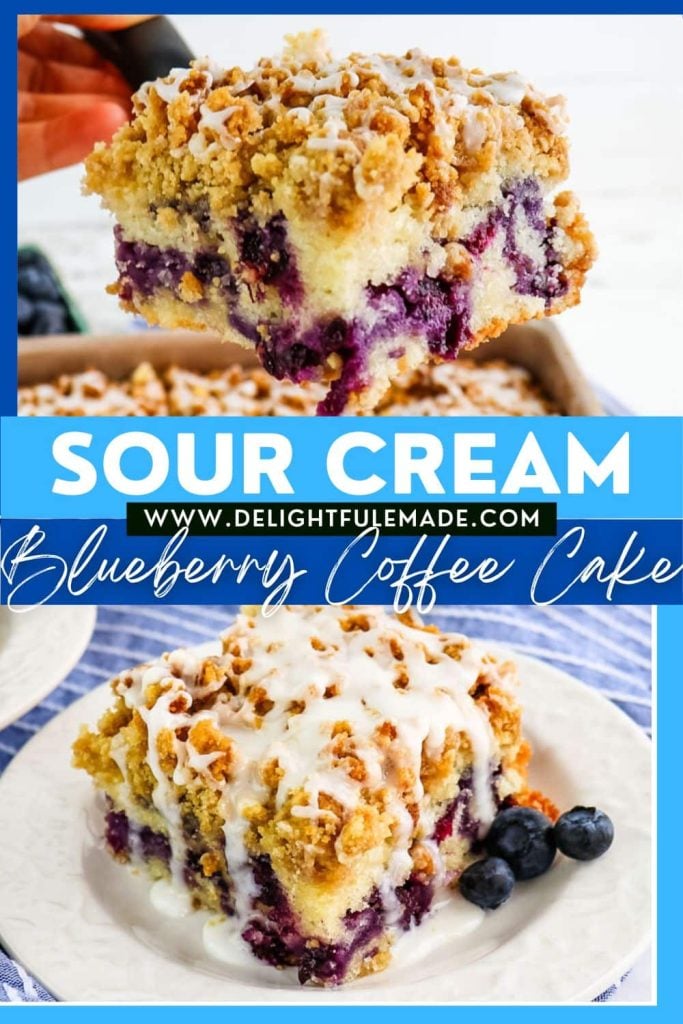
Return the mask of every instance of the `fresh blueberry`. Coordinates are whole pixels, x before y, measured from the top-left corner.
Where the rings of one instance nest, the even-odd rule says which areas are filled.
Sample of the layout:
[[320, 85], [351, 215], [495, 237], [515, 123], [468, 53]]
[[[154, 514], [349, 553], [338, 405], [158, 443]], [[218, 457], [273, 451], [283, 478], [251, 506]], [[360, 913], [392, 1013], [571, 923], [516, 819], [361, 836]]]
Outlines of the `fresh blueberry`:
[[564, 813], [556, 822], [554, 832], [558, 849], [567, 856], [580, 861], [590, 861], [604, 854], [612, 844], [614, 836], [614, 827], [610, 818], [602, 811], [594, 807], [577, 806]]
[[31, 335], [46, 335], [66, 333], [69, 326], [67, 312], [62, 304], [48, 301], [37, 301], [34, 306], [34, 316], [31, 326]]
[[48, 266], [27, 265], [20, 268], [18, 272], [18, 287], [19, 293], [31, 299], [38, 300], [45, 300], [53, 302], [59, 302], [61, 298], [58, 286]]
[[552, 824], [548, 818], [536, 809], [519, 806], [513, 806], [500, 811], [493, 822], [485, 841], [486, 850], [490, 855], [505, 859], [512, 869], [517, 880], [525, 880], [539, 876], [549, 869], [555, 857], [556, 845]]
[[200, 252], [196, 255], [192, 270], [196, 277], [204, 284], [210, 284], [217, 279], [226, 291], [234, 291], [235, 283], [231, 273], [228, 261], [219, 255], [208, 250]]
[[489, 857], [471, 864], [461, 875], [459, 883], [460, 891], [464, 898], [483, 909], [496, 909], [508, 900], [515, 883], [515, 877], [511, 867], [506, 861], [498, 857]]
[[31, 325], [34, 313], [34, 305], [29, 299], [19, 294], [18, 299], [18, 307], [17, 311], [18, 319], [18, 330], [20, 334], [25, 335], [30, 333]]

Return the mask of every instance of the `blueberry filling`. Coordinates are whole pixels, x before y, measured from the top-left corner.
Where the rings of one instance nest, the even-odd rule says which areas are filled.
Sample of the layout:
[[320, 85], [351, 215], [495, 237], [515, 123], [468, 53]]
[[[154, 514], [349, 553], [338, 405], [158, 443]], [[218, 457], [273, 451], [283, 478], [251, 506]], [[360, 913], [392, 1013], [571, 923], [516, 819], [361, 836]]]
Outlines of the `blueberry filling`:
[[335, 985], [342, 982], [356, 953], [362, 950], [368, 955], [372, 955], [375, 951], [370, 945], [382, 934], [384, 917], [381, 897], [376, 889], [369, 897], [366, 907], [358, 911], [346, 913], [344, 923], [351, 937], [347, 944], [315, 944], [307, 947], [299, 966], [298, 977], [301, 985], [312, 979]]
[[250, 920], [242, 934], [243, 939], [249, 944], [257, 957], [274, 966], [291, 966], [298, 962], [305, 949], [305, 941], [299, 929], [297, 920], [271, 867], [269, 857], [259, 856], [252, 859], [253, 880], [258, 890], [253, 902], [260, 915]]
[[[120, 277], [120, 296], [129, 301], [136, 291], [147, 297], [160, 287], [178, 291], [184, 273], [191, 272], [203, 285], [218, 284], [225, 297], [230, 325], [253, 344], [266, 370], [274, 377], [299, 382], [312, 379], [333, 353], [339, 357], [342, 368], [317, 412], [334, 416], [344, 411], [351, 395], [368, 387], [370, 354], [379, 344], [393, 352], [400, 351], [390, 342], [403, 336], [423, 338], [431, 354], [441, 359], [453, 360], [471, 337], [471, 280], [428, 276], [414, 268], [406, 268], [390, 283], [365, 288], [366, 307], [363, 316], [348, 320], [336, 316], [303, 329], [296, 314], [284, 322], [253, 321], [237, 308], [239, 286], [246, 289], [253, 304], [263, 300], [265, 286], [276, 288], [283, 305], [296, 312], [304, 298], [302, 283], [288, 239], [285, 216], [279, 213], [263, 225], [246, 213], [233, 221], [239, 257], [235, 267], [209, 247], [192, 256], [172, 248], [168, 249], [123, 240], [120, 228], [116, 228], [116, 259]], [[554, 247], [555, 222], [546, 223], [543, 198], [537, 179], [529, 178], [508, 183], [503, 189], [503, 200], [462, 242], [475, 259], [480, 259], [499, 233], [503, 234], [503, 255], [513, 271], [517, 293], [540, 298], [548, 305], [567, 290], [567, 280], [559, 256]], [[517, 237], [519, 210], [538, 240], [544, 257], [538, 263], [520, 248]], [[210, 241], [205, 206], [181, 210], [192, 214]]]
[[528, 222], [541, 238], [541, 245], [545, 260], [544, 265], [539, 266], [517, 247], [513, 218], [509, 217], [506, 227], [506, 240], [504, 248], [504, 254], [516, 274], [516, 290], [521, 294], [537, 296], [544, 299], [546, 305], [550, 305], [552, 299], [566, 293], [567, 282], [560, 259], [553, 245], [555, 223], [546, 224], [543, 207], [543, 198], [536, 180], [529, 178], [513, 183], [502, 191], [505, 197], [510, 199], [512, 209], [521, 206]]
[[[547, 224], [545, 219], [543, 197], [536, 179], [528, 178], [508, 183], [502, 190], [505, 202], [491, 211], [487, 218], [478, 225], [464, 241], [466, 247], [474, 256], [481, 256], [493, 241], [499, 230], [504, 232], [503, 254], [515, 275], [515, 289], [519, 294], [542, 298], [546, 306], [550, 305], [553, 299], [566, 293], [568, 285], [561, 260], [553, 245], [555, 226], [554, 220]], [[543, 262], [538, 264], [518, 246], [516, 234], [516, 217], [518, 210], [522, 210], [527, 223], [538, 236], [543, 254]]]
[[109, 811], [106, 816], [105, 823], [105, 839], [113, 853], [118, 856], [129, 854], [129, 840], [130, 836], [129, 823], [127, 816], [124, 812]]
[[158, 859], [166, 864], [170, 863], [171, 855], [171, 847], [168, 838], [162, 834], [154, 832], [151, 828], [144, 826], [139, 831], [138, 836], [138, 840], [142, 856], [146, 860]]
[[[207, 850], [202, 846], [197, 849], [187, 849], [183, 871], [183, 879], [188, 889], [197, 889], [201, 882], [207, 881], [201, 863], [202, 854]], [[231, 887], [226, 877], [222, 874], [213, 874], [210, 880], [211, 886], [216, 891], [221, 910], [228, 916], [232, 916], [234, 912], [234, 901]]]
[[[400, 334], [418, 334], [426, 338], [430, 353], [443, 358], [454, 358], [463, 344], [470, 336], [470, 308], [468, 283], [460, 279], [454, 281], [424, 276], [413, 269], [406, 269], [393, 284], [368, 288], [369, 304], [378, 308], [383, 315], [388, 299], [393, 310], [388, 317], [382, 316], [380, 338], [384, 336], [390, 337]], [[384, 331], [389, 326], [394, 329]]]
[[134, 290], [145, 296], [151, 296], [159, 287], [177, 291], [185, 274], [190, 272], [204, 285], [217, 284], [228, 298], [236, 294], [236, 287], [228, 261], [217, 253], [209, 250], [200, 251], [193, 256], [171, 248], [164, 249], [141, 242], [130, 242], [123, 239], [121, 230], [118, 226], [115, 230], [116, 242], [115, 258], [120, 277], [119, 295], [125, 300], [131, 300]]
[[362, 950], [373, 953], [372, 944], [383, 932], [384, 911], [380, 894], [376, 889], [370, 896], [365, 907], [358, 911], [347, 913], [343, 921], [349, 937], [345, 943], [327, 943], [304, 937], [300, 930], [295, 916], [266, 856], [259, 856], [252, 859], [253, 876], [257, 887], [254, 905], [259, 914], [251, 919], [241, 935], [250, 946], [256, 957], [275, 967], [297, 966], [299, 981], [303, 984], [310, 980], [336, 985], [343, 980], [355, 955]]
[[355, 321], [348, 322], [341, 318], [335, 318], [330, 321], [319, 323], [300, 334], [293, 325], [276, 326], [271, 329], [267, 338], [259, 337], [256, 343], [257, 352], [265, 369], [278, 379], [287, 378], [298, 382], [312, 378], [317, 370], [335, 352], [342, 360], [341, 374], [332, 384], [329, 392], [317, 411], [327, 415], [336, 415], [342, 412], [348, 401], [349, 395], [367, 385], [367, 355], [372, 343], [373, 332], [364, 325]]
[[[482, 823], [473, 813], [472, 807], [473, 797], [473, 778], [471, 770], [461, 776], [457, 793], [435, 825], [431, 838], [439, 845], [454, 834], [470, 843], [475, 852], [481, 848], [480, 836]], [[499, 797], [498, 785], [502, 770], [500, 763], [491, 771], [491, 793], [496, 811], [508, 803]]]
[[115, 230], [116, 244], [115, 258], [121, 281], [120, 293], [122, 298], [129, 299], [135, 290], [145, 296], [149, 296], [158, 288], [178, 289], [183, 275], [191, 268], [190, 260], [186, 255], [175, 249], [163, 249], [140, 242], [131, 242], [123, 239], [121, 230], [118, 226]]
[[473, 781], [471, 772], [466, 772], [460, 779], [458, 792], [436, 824], [431, 838], [439, 845], [454, 834], [473, 843], [477, 843], [480, 827], [480, 822], [472, 813]]
[[170, 863], [171, 855], [170, 843], [167, 837], [161, 833], [157, 833], [147, 826], [137, 827], [131, 824], [125, 812], [109, 810], [105, 819], [105, 838], [113, 853], [117, 855], [130, 855], [134, 848], [144, 860], [158, 859], [166, 864]]
[[[110, 809], [105, 818], [105, 839], [114, 855], [128, 857], [134, 854], [146, 861], [158, 860], [169, 867], [171, 860], [171, 846], [168, 837], [145, 826], [139, 827], [132, 823], [124, 812]], [[183, 833], [188, 845], [183, 871], [183, 880], [189, 889], [196, 889], [205, 878], [201, 863], [202, 854], [208, 851], [202, 840], [198, 828], [198, 823], [193, 815], [185, 815], [183, 819]], [[225, 874], [214, 874], [211, 878], [211, 885], [217, 891], [221, 910], [228, 916], [234, 914], [234, 902], [230, 885]]]
[[396, 897], [403, 907], [403, 911], [399, 919], [399, 924], [405, 931], [415, 925], [419, 925], [430, 909], [434, 894], [434, 889], [432, 881], [426, 881], [413, 874], [395, 891]]
[[251, 271], [258, 283], [276, 286], [282, 301], [286, 306], [295, 307], [299, 305], [303, 297], [303, 289], [294, 258], [288, 244], [286, 222], [283, 214], [278, 214], [262, 226], [253, 218], [244, 215], [238, 220], [236, 229], [241, 267]]
[[413, 269], [407, 269], [391, 284], [366, 287], [367, 304], [374, 314], [372, 324], [359, 320], [347, 321], [341, 318], [317, 324], [300, 334], [292, 324], [272, 327], [267, 338], [258, 338], [257, 351], [266, 370], [278, 379], [286, 378], [298, 381], [309, 379], [333, 352], [342, 359], [341, 374], [332, 384], [329, 392], [317, 410], [323, 415], [337, 415], [344, 410], [351, 394], [368, 385], [368, 354], [377, 345], [403, 335], [425, 337], [431, 352], [443, 358], [453, 359], [470, 335], [469, 286], [467, 282], [425, 277]]
[[212, 284], [220, 288], [226, 296], [236, 296], [237, 288], [235, 280], [230, 270], [228, 260], [214, 252], [208, 251], [200, 251], [195, 257], [192, 267], [192, 272], [204, 286]]
[[[275, 967], [296, 967], [300, 984], [312, 981], [336, 986], [344, 980], [354, 959], [359, 955], [371, 957], [378, 951], [378, 941], [387, 925], [387, 916], [381, 894], [375, 888], [361, 909], [347, 912], [343, 921], [346, 934], [343, 942], [329, 943], [303, 934], [299, 920], [273, 870], [268, 856], [260, 855], [250, 859], [255, 891], [252, 901], [253, 915], [242, 930], [242, 937], [257, 958]], [[112, 810], [111, 805], [106, 817], [105, 837], [114, 855], [128, 855], [134, 851], [147, 860], [158, 859], [169, 865], [171, 857], [169, 838], [145, 826], [138, 827], [131, 823], [124, 812]], [[461, 778], [458, 792], [435, 825], [431, 839], [440, 844], [455, 833], [477, 846], [480, 822], [472, 815], [473, 781], [470, 771]], [[434, 882], [415, 873], [393, 891], [400, 910], [395, 922], [403, 931], [419, 925], [430, 911], [434, 896]], [[187, 813], [182, 815], [182, 828], [187, 847], [182, 876], [189, 889], [196, 889], [204, 877], [200, 858], [206, 848], [202, 843], [195, 814]], [[221, 908], [226, 915], [234, 914], [234, 903], [229, 878], [222, 874], [211, 876], [211, 885], [218, 891]], [[494, 794], [496, 790], [494, 771], [492, 782]]]

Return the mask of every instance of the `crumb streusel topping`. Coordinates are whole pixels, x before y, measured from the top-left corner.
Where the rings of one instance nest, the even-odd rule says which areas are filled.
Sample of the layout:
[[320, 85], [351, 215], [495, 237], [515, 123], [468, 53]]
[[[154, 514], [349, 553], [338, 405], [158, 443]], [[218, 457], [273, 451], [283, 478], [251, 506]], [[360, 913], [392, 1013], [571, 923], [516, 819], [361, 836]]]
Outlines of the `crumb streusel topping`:
[[[401, 57], [355, 53], [342, 60], [334, 60], [322, 32], [289, 36], [281, 59], [264, 58], [251, 70], [220, 68], [208, 59], [195, 61], [190, 69], [175, 69], [163, 80], [144, 85], [134, 98], [136, 115], [152, 137], [156, 121], [168, 136], [172, 156], [188, 158], [178, 170], [185, 182], [196, 179], [220, 188], [209, 196], [227, 216], [235, 216], [245, 196], [245, 184], [253, 178], [268, 192], [286, 189], [323, 217], [337, 218], [351, 215], [370, 203], [392, 207], [406, 190], [421, 181], [416, 203], [431, 218], [469, 192], [477, 204], [494, 195], [478, 175], [483, 171], [498, 181], [519, 170], [511, 162], [525, 160], [525, 168], [552, 182], [563, 179], [567, 168], [566, 117], [563, 97], [544, 97], [516, 72], [489, 75], [464, 68], [457, 59], [432, 58], [415, 49]], [[160, 194], [176, 194], [177, 182], [161, 182]]]
[[99, 193], [116, 218], [116, 292], [124, 306], [163, 326], [210, 330], [255, 350], [267, 371], [277, 379], [326, 381], [330, 388], [318, 407], [325, 414], [374, 409], [397, 376], [425, 362], [449, 361], [515, 323], [553, 314], [578, 302], [585, 275], [594, 258], [594, 241], [572, 193], [554, 191], [569, 171], [562, 99], [544, 97], [516, 73], [490, 74], [466, 69], [455, 59], [431, 58], [414, 49], [403, 57], [358, 54], [333, 60], [320, 34], [292, 37], [281, 57], [261, 59], [253, 70], [219, 68], [205, 59], [144, 86], [135, 97], [133, 120], [86, 160], [85, 189]]
[[[123, 675], [113, 682], [113, 691], [141, 715], [148, 733], [148, 762], [155, 777], [154, 803], [173, 829], [177, 814], [176, 785], [186, 785], [198, 776], [206, 786], [219, 791], [231, 874], [248, 866], [250, 821], [271, 805], [281, 828], [284, 819], [343, 825], [337, 839], [337, 854], [343, 861], [367, 848], [356, 830], [360, 824], [400, 839], [392, 855], [391, 881], [402, 880], [411, 866], [409, 852], [415, 838], [425, 839], [434, 831], [436, 807], [424, 796], [423, 765], [441, 757], [448, 734], [465, 734], [474, 754], [473, 808], [483, 827], [491, 823], [494, 813], [488, 769], [497, 745], [487, 715], [469, 694], [491, 661], [483, 650], [460, 636], [431, 632], [368, 608], [356, 611], [317, 607], [284, 609], [267, 619], [244, 613], [223, 639], [223, 655], [206, 659], [189, 650], [175, 651]], [[368, 792], [383, 792], [382, 809], [371, 812]], [[161, 753], [175, 762], [172, 785], [159, 759]], [[404, 780], [396, 790], [386, 788], [387, 770]], [[246, 914], [249, 891], [241, 887], [237, 894]], [[180, 880], [184, 864], [174, 864]]]
[[[246, 368], [236, 364], [223, 370], [199, 372], [174, 365], [159, 373], [148, 363], [142, 363], [124, 380], [113, 380], [101, 371], [91, 370], [76, 374], [64, 374], [52, 381], [18, 388], [18, 415], [44, 416], [91, 415], [111, 416], [184, 415], [274, 416], [313, 415], [324, 394], [324, 386], [313, 381], [299, 385], [273, 379], [261, 368]], [[499, 358], [481, 363], [462, 356], [456, 362], [418, 368], [395, 381], [375, 411], [375, 415], [435, 416], [472, 415], [556, 415], [558, 410], [525, 368]]]

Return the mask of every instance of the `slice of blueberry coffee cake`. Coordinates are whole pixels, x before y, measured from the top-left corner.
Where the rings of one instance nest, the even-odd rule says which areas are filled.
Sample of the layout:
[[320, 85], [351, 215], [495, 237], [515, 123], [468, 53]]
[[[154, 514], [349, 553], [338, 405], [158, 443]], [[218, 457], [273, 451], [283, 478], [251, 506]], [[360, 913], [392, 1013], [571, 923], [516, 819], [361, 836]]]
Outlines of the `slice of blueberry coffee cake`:
[[371, 411], [397, 374], [428, 360], [449, 360], [516, 323], [552, 314], [578, 302], [585, 275], [595, 256], [592, 236], [571, 192], [552, 193], [569, 172], [563, 100], [544, 97], [515, 73], [489, 75], [414, 50], [402, 57], [355, 54], [333, 61], [319, 32], [290, 38], [281, 59], [262, 59], [252, 71], [218, 68], [205, 59], [142, 87], [134, 98], [134, 116], [108, 146], [99, 145], [86, 162], [85, 190], [98, 193], [116, 218], [117, 292], [124, 307], [139, 312], [154, 324], [206, 329], [255, 349], [268, 372], [279, 379], [327, 381], [330, 387], [318, 411], [334, 415], [356, 405]]
[[539, 803], [542, 798], [526, 789], [526, 769], [530, 751], [522, 736], [514, 665], [503, 663], [460, 635], [446, 634], [407, 615], [396, 616], [381, 609], [287, 607], [264, 619], [257, 609], [244, 609], [211, 655], [195, 649], [177, 650], [120, 675], [111, 682], [116, 701], [93, 732], [84, 727], [74, 746], [75, 765], [86, 770], [107, 797], [105, 839], [115, 858], [142, 867], [194, 909], [204, 908], [230, 919], [256, 958], [279, 968], [296, 967], [300, 982], [334, 986], [387, 966], [394, 938], [419, 923], [474, 857], [500, 805]]

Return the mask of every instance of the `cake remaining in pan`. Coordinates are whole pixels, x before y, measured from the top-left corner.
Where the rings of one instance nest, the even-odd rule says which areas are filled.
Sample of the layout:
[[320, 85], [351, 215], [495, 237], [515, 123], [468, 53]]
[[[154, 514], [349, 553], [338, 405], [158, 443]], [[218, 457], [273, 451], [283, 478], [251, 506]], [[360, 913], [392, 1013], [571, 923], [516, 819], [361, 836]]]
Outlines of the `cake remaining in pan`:
[[[143, 363], [123, 379], [117, 380], [98, 370], [61, 375], [52, 381], [19, 387], [18, 415], [37, 416], [119, 415], [125, 416], [176, 415], [192, 416], [217, 415], [241, 416], [314, 415], [317, 406], [324, 396], [324, 384], [307, 381], [300, 385], [275, 380], [261, 369], [235, 364], [224, 369], [202, 372], [174, 365], [159, 373], [150, 363]], [[422, 366], [401, 375], [392, 385], [375, 411], [376, 415], [452, 416], [461, 415], [555, 415], [559, 408], [544, 392], [526, 369], [502, 359], [479, 362], [461, 356], [456, 362]]]
[[281, 379], [326, 381], [330, 386], [318, 410], [327, 413], [374, 408], [397, 374], [428, 360], [452, 360], [460, 351], [501, 333], [507, 325], [549, 315], [575, 303], [594, 254], [593, 239], [571, 193], [552, 194], [568, 171], [563, 104], [559, 97], [545, 98], [516, 74], [487, 75], [413, 50], [404, 57], [355, 54], [333, 61], [319, 33], [291, 38], [280, 60], [262, 59], [254, 70], [222, 69], [202, 60], [142, 88], [135, 96], [133, 121], [118, 132], [110, 146], [99, 146], [87, 161], [86, 188], [99, 193], [116, 218], [117, 292], [124, 306], [163, 326], [209, 329], [255, 349], [268, 372]]
[[395, 937], [424, 920], [437, 894], [443, 895], [471, 860], [501, 804], [543, 803], [539, 795], [527, 792], [526, 771], [530, 750], [522, 735], [514, 666], [464, 638], [376, 608], [288, 607], [267, 618], [247, 608], [221, 639], [220, 653], [211, 656], [194, 649], [178, 650], [119, 675], [112, 683], [114, 703], [94, 732], [84, 728], [74, 746], [75, 765], [86, 770], [109, 799], [104, 832], [110, 852], [118, 859], [144, 867], [153, 878], [165, 878], [195, 906], [235, 917], [242, 937], [256, 957], [276, 967], [295, 966], [301, 982], [335, 985], [387, 966]]

